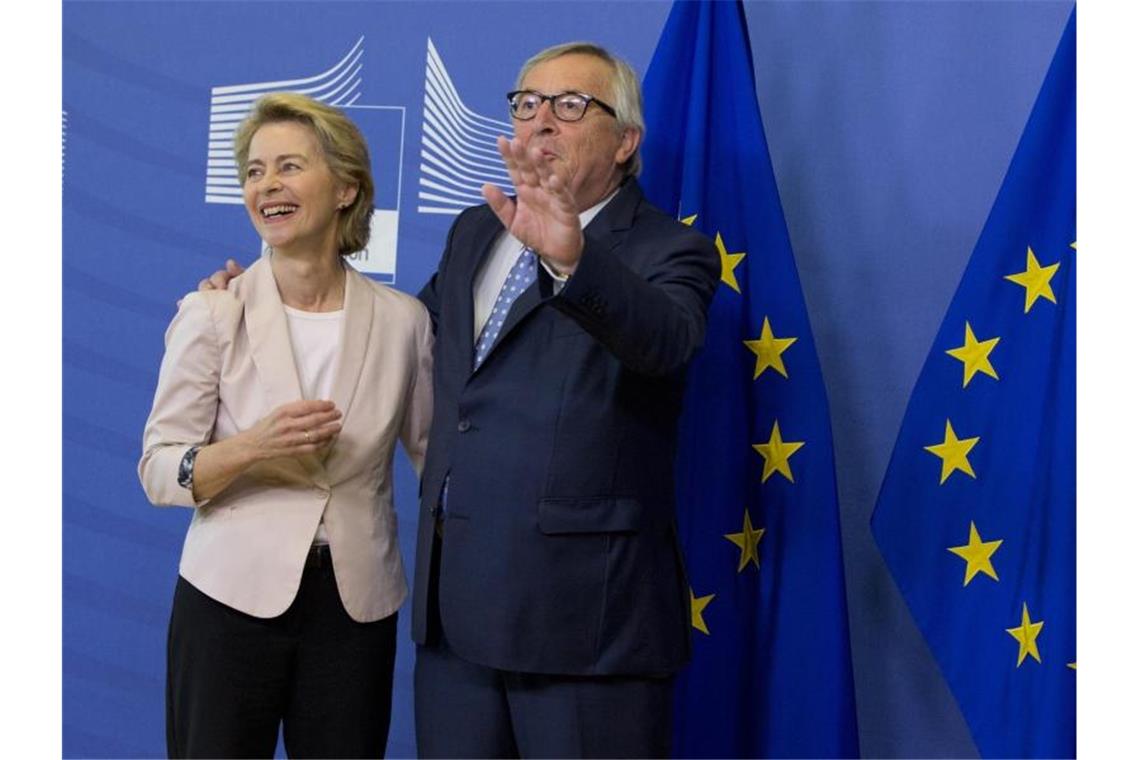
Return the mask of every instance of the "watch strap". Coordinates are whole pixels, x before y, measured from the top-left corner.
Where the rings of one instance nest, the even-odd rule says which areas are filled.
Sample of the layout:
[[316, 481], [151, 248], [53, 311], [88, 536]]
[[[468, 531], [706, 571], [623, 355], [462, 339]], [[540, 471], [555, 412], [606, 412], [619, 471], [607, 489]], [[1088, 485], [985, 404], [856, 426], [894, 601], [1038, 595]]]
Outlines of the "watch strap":
[[192, 446], [186, 451], [179, 464], [177, 479], [178, 484], [184, 488], [191, 489], [193, 484], [193, 476], [195, 460], [201, 446]]

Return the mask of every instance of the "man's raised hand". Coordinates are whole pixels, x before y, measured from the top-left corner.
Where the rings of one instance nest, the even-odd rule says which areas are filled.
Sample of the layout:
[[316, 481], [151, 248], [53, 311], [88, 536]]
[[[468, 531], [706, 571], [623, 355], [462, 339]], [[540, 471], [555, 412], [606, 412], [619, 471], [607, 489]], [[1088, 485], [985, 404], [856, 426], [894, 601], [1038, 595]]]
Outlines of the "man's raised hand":
[[485, 183], [482, 189], [483, 196], [509, 232], [540, 255], [563, 274], [572, 273], [582, 253], [584, 239], [576, 203], [566, 180], [542, 154], [538, 147], [527, 149], [518, 138], [508, 140], [500, 135], [497, 144], [517, 193], [513, 201], [496, 186]]

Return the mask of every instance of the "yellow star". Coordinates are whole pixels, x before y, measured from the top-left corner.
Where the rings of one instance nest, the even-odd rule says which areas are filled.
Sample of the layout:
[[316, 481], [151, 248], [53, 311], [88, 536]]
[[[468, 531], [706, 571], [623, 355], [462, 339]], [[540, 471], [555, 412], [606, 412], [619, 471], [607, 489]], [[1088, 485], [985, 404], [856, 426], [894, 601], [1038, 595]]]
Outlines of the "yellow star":
[[718, 232], [715, 238], [715, 245], [720, 255], [721, 269], [721, 281], [739, 293], [741, 292], [734, 273], [734, 269], [747, 254], [743, 252], [735, 253], [728, 253], [727, 249], [719, 232]]
[[708, 628], [703, 618], [703, 612], [716, 594], [712, 594], [697, 598], [690, 587], [691, 609], [691, 623], [693, 627], [707, 635], [710, 633]]
[[690, 216], [679, 219], [681, 223], [691, 227], [699, 215], [694, 214]]
[[1038, 298], [1042, 297], [1055, 304], [1056, 298], [1049, 282], [1059, 267], [1059, 262], [1042, 268], [1037, 260], [1030, 246], [1027, 250], [1027, 269], [1023, 272], [1008, 275], [1004, 278], [1026, 288], [1024, 312], [1028, 313]]
[[989, 355], [1000, 340], [999, 336], [980, 342], [976, 339], [968, 320], [965, 329], [965, 340], [964, 345], [946, 351], [947, 354], [963, 362], [963, 388], [967, 387], [971, 379], [978, 371], [995, 379], [999, 378], [989, 359]]
[[1020, 626], [1005, 630], [1019, 642], [1019, 651], [1017, 664], [1019, 668], [1027, 655], [1032, 657], [1040, 663], [1042, 662], [1037, 646], [1036, 640], [1044, 625], [1044, 621], [1032, 622], [1028, 611], [1027, 604], [1023, 602], [1023, 609]]
[[942, 464], [940, 485], [944, 483], [953, 471], [961, 470], [974, 479], [976, 476], [967, 458], [967, 454], [979, 441], [980, 437], [958, 439], [949, 419], [946, 419], [945, 436], [943, 443], [923, 447], [928, 451], [942, 459]]
[[766, 481], [774, 472], [778, 472], [791, 482], [795, 482], [787, 459], [803, 446], [805, 442], [786, 442], [782, 440], [778, 422], [775, 420], [770, 438], [767, 443], [753, 445], [754, 449], [764, 458], [765, 462], [762, 477], [762, 483]]
[[724, 537], [740, 548], [741, 552], [738, 567], [738, 573], [742, 571], [750, 561], [759, 569], [759, 559], [758, 544], [765, 532], [764, 528], [755, 529], [751, 522], [749, 513], [745, 509], [742, 532], [731, 534], [725, 534]]
[[1069, 663], [1068, 662], [1067, 667], [1073, 670], [1077, 670], [1077, 664], [1074, 660], [1074, 662]]
[[992, 556], [1004, 541], [998, 540], [983, 542], [973, 522], [971, 520], [968, 544], [961, 546], [949, 547], [947, 550], [967, 561], [963, 587], [969, 584], [978, 572], [982, 572], [995, 580], [999, 580], [991, 561]]
[[766, 315], [762, 325], [761, 336], [757, 339], [744, 341], [744, 344], [757, 356], [754, 372], [754, 380], [758, 378], [767, 368], [771, 367], [784, 377], [789, 378], [782, 359], [781, 354], [799, 339], [794, 337], [786, 338], [775, 338]]

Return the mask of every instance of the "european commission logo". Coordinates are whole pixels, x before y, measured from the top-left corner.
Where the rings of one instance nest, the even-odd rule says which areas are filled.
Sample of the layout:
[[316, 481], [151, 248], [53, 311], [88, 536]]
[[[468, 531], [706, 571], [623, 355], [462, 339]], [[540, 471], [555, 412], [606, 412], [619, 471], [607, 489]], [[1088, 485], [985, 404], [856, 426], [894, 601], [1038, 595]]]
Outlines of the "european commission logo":
[[477, 114], [467, 107], [460, 97], [430, 37], [427, 42], [427, 59], [420, 159], [419, 202], [417, 209], [420, 213], [457, 214], [466, 208], [485, 202], [479, 190], [484, 183], [496, 184], [509, 193], [514, 191], [496, 145], [498, 135], [512, 136], [513, 130], [510, 123]]
[[356, 269], [373, 275], [378, 281], [391, 283], [395, 281], [406, 108], [402, 106], [360, 104], [365, 38], [361, 37], [337, 63], [322, 73], [302, 78], [211, 87], [208, 149], [205, 188], [205, 203], [242, 205], [242, 190], [233, 153], [235, 131], [257, 98], [270, 92], [287, 91], [297, 92], [342, 109], [359, 127], [369, 143], [373, 175], [376, 186], [375, 209], [371, 224], [371, 238], [367, 249], [349, 257]]

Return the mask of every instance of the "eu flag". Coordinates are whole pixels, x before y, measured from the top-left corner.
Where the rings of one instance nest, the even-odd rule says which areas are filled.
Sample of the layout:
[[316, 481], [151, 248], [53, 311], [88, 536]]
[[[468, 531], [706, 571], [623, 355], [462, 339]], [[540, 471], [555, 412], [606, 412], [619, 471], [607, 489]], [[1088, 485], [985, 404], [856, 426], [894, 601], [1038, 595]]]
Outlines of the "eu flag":
[[681, 757], [848, 757], [858, 755], [857, 736], [831, 430], [824, 385], [759, 112], [747, 28], [741, 3], [674, 3], [644, 82], [647, 126], [642, 183], [651, 201], [714, 238], [722, 259], [721, 283], [711, 305], [705, 345], [689, 369], [678, 457], [678, 519], [692, 593], [693, 660], [677, 681], [674, 752]]
[[994, 204], [913, 391], [878, 500], [871, 526], [883, 556], [959, 705], [983, 757], [1075, 757], [1075, 310], [1075, 147], [1075, 15], [1070, 18]]

